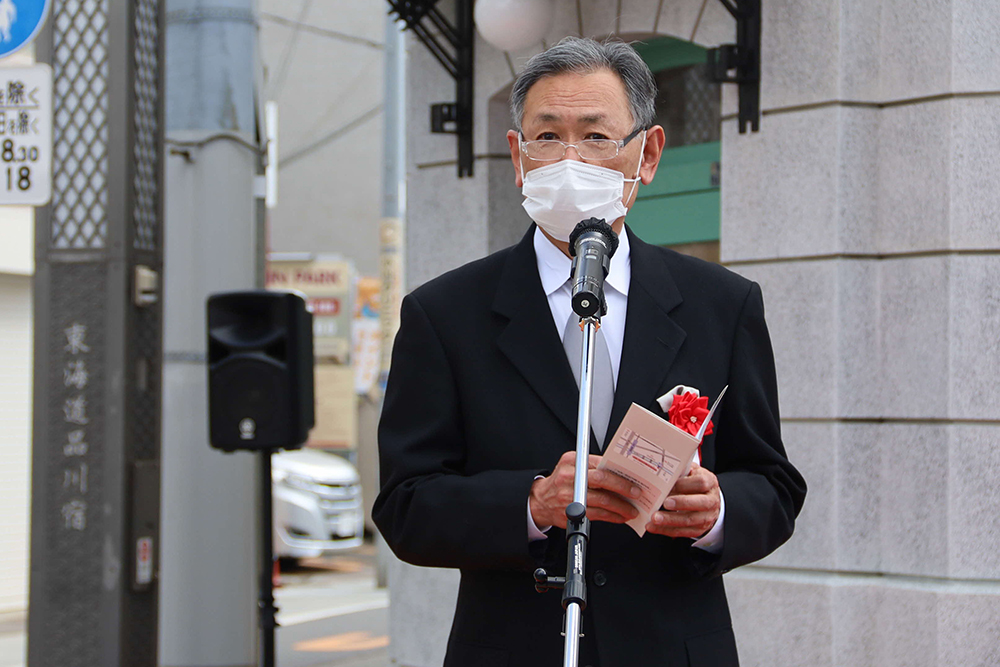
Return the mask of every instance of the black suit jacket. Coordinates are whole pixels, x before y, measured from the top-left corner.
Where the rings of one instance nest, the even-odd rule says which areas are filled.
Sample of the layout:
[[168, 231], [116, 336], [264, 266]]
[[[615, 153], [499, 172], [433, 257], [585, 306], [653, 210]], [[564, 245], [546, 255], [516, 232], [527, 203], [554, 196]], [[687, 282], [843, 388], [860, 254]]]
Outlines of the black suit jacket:
[[[562, 610], [558, 593], [536, 594], [531, 573], [539, 565], [561, 574], [565, 568], [565, 532], [553, 528], [544, 542], [527, 541], [527, 498], [535, 475], [546, 474], [574, 443], [578, 390], [540, 283], [532, 241], [533, 225], [519, 244], [445, 274], [404, 298], [379, 431], [382, 488], [374, 509], [374, 520], [398, 558], [416, 565], [461, 568], [462, 578], [445, 666], [482, 667], [562, 664]], [[781, 440], [773, 359], [759, 286], [726, 269], [643, 243], [631, 234], [631, 279], [622, 356], [608, 438], [633, 401], [662, 415], [654, 399], [678, 384], [693, 386], [713, 400], [727, 383], [730, 387], [702, 447], [702, 464], [717, 474], [726, 502], [723, 551], [713, 556], [691, 546], [691, 541], [648, 534], [641, 539], [628, 526], [594, 522], [587, 561], [589, 604], [585, 612], [580, 664], [596, 667], [683, 665], [714, 667], [738, 663], [721, 573], [761, 558], [788, 539], [805, 494], [804, 481], [786, 458]]]

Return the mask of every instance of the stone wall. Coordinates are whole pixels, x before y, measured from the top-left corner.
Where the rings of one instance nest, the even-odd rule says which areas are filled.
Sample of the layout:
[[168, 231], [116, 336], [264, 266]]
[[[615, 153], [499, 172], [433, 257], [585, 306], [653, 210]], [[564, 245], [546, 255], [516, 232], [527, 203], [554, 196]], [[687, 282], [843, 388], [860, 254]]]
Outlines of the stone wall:
[[996, 37], [1000, 8], [993, 4], [942, 0], [923, 2], [847, 0], [836, 2], [766, 2], [761, 133], [740, 137], [732, 120], [724, 124], [721, 260], [763, 285], [777, 360], [785, 445], [810, 482], [810, 493], [794, 540], [757, 566], [732, 573], [728, 585], [742, 657], [747, 665], [1000, 665], [1000, 560], [996, 547], [1000, 533], [998, 475], [1000, 333], [1000, 188], [1000, 60]]

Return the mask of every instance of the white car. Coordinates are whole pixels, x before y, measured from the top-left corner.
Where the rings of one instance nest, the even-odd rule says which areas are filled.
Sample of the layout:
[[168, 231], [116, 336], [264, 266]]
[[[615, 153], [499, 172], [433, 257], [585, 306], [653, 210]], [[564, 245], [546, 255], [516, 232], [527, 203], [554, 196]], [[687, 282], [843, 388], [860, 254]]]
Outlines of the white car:
[[319, 557], [333, 552], [360, 546], [363, 541], [364, 521], [360, 477], [355, 467], [340, 456], [315, 449], [303, 449], [276, 453], [272, 458], [273, 518], [274, 523], [273, 540], [275, 558], [297, 559]]

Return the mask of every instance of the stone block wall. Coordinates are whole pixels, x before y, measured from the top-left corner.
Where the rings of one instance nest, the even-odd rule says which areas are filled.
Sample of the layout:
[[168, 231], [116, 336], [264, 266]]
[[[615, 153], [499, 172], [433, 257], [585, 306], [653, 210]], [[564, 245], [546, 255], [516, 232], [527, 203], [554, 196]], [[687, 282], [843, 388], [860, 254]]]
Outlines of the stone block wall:
[[1000, 244], [997, 184], [1000, 174], [997, 111], [1000, 106], [1000, 65], [983, 25], [997, 26], [1000, 8], [961, 1], [765, 2], [761, 133], [739, 136], [735, 119], [724, 121], [721, 256], [731, 268], [761, 283], [776, 354], [785, 444], [811, 485], [796, 535], [785, 547], [758, 564], [726, 577], [743, 664], [766, 666], [994, 665], [1000, 658], [1000, 563], [995, 546], [1000, 538], [1000, 490], [992, 481], [1000, 471], [1000, 403], [995, 399], [1000, 368]]

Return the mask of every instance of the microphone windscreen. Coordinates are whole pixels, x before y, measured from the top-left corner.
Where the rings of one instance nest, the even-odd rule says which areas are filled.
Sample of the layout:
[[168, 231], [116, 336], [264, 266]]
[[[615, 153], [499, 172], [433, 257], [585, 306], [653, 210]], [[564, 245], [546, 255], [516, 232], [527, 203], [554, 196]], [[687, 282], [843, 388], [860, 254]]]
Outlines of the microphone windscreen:
[[613, 256], [616, 251], [619, 244], [619, 240], [617, 235], [611, 226], [606, 223], [604, 219], [590, 218], [579, 223], [574, 229], [569, 238], [569, 248], [571, 256], [576, 256], [576, 242], [582, 234], [589, 232], [597, 232], [603, 235], [609, 249], [608, 254], [609, 259]]

